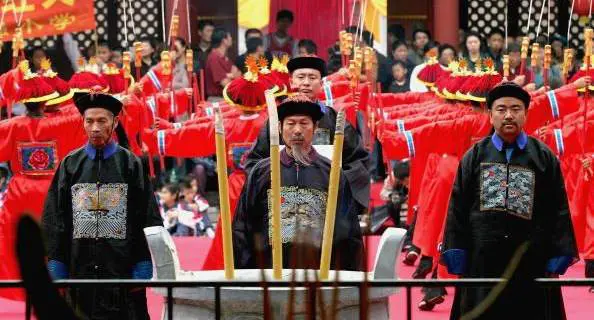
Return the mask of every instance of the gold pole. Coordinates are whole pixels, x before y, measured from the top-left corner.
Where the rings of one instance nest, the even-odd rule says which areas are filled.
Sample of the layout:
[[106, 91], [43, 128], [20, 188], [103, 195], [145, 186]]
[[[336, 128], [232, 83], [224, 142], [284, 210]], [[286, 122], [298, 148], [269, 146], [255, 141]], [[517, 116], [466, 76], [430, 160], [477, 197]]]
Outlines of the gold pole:
[[265, 94], [269, 118], [270, 136], [270, 152], [271, 174], [271, 200], [272, 204], [271, 208], [272, 212], [272, 247], [273, 269], [273, 278], [279, 281], [282, 277], [283, 262], [282, 251], [281, 224], [281, 218], [280, 201], [281, 197], [280, 190], [280, 156], [279, 151], [280, 139], [279, 135], [277, 107], [273, 91], [267, 90]]
[[340, 110], [337, 116], [333, 150], [333, 154], [330, 173], [324, 230], [323, 237], [320, 267], [320, 280], [328, 280], [333, 242], [333, 235], [335, 223], [337, 204], [338, 189], [340, 181], [340, 174], [342, 166], [342, 152], [344, 140], [345, 115], [344, 110]]
[[225, 275], [226, 279], [234, 279], [234, 262], [232, 242], [230, 206], [229, 201], [228, 184], [227, 171], [225, 137], [223, 122], [221, 112], [219, 108], [215, 108], [215, 131], [216, 151], [219, 191], [219, 197], [221, 209], [221, 219], [223, 235], [223, 243], [224, 265]]
[[504, 55], [503, 58], [503, 74], [504, 78], [508, 79], [509, 77], [509, 55]]

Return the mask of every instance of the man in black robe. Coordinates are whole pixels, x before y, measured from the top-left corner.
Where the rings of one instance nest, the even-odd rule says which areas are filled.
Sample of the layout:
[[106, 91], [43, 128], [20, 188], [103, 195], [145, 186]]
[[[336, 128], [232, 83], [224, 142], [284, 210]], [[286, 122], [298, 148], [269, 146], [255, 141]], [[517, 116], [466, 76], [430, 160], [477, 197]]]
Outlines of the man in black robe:
[[[117, 117], [122, 107], [122, 103], [111, 95], [88, 93], [75, 96], [75, 104], [84, 118], [84, 126], [89, 138], [88, 144], [65, 157], [56, 172], [46, 199], [42, 221], [48, 244], [48, 268], [53, 279], [150, 279], [152, 275], [152, 262], [142, 228], [150, 226], [163, 225], [147, 174], [139, 158], [110, 139], [118, 121]], [[92, 319], [148, 319], [145, 290], [122, 288], [92, 288], [69, 289], [71, 300], [76, 309]]]
[[[464, 278], [494, 278], [505, 277], [510, 279], [503, 288], [457, 288], [450, 319], [457, 319], [474, 309], [473, 319], [564, 319], [565, 315], [560, 288], [548, 289], [538, 287], [532, 280], [536, 278], [564, 274], [568, 267], [579, 259], [569, 212], [567, 198], [559, 161], [547, 146], [532, 137], [528, 137], [522, 129], [530, 100], [529, 94], [516, 84], [506, 82], [492, 89], [487, 99], [491, 122], [494, 128], [494, 134], [475, 144], [464, 156], [459, 166], [451, 197], [445, 230], [442, 259], [451, 273], [460, 275]], [[485, 299], [491, 294], [495, 299]]]
[[[330, 161], [318, 154], [312, 144], [314, 133], [318, 122], [323, 116], [320, 106], [303, 95], [299, 94], [284, 101], [278, 108], [280, 128], [286, 147], [280, 152], [281, 198], [281, 228], [283, 248], [283, 267], [288, 268], [319, 268], [322, 238], [328, 193]], [[237, 207], [233, 223], [233, 240], [235, 267], [240, 268], [271, 268], [271, 217], [269, 196], [271, 185], [270, 158], [266, 158], [257, 163], [250, 173]], [[359, 270], [361, 266], [362, 238], [356, 210], [347, 179], [341, 173], [338, 197], [332, 257], [332, 267], [336, 269]]]
[[[363, 145], [360, 135], [348, 122], [345, 127], [342, 166], [351, 189], [351, 194], [356, 200], [358, 213], [361, 214], [363, 209], [368, 207], [370, 196], [370, 175], [368, 170], [369, 164], [369, 156]], [[300, 57], [289, 60], [287, 67], [291, 74], [291, 84], [292, 88], [315, 102], [322, 89], [322, 79], [326, 74], [326, 66], [323, 59], [316, 57]], [[336, 122], [337, 112], [331, 108], [319, 103], [323, 116], [318, 122], [313, 142], [314, 145], [333, 145]], [[269, 157], [270, 142], [269, 135], [269, 127], [268, 122], [261, 130], [257, 140], [246, 160], [246, 172], [248, 172], [261, 160]], [[280, 144], [284, 144], [282, 138]]]

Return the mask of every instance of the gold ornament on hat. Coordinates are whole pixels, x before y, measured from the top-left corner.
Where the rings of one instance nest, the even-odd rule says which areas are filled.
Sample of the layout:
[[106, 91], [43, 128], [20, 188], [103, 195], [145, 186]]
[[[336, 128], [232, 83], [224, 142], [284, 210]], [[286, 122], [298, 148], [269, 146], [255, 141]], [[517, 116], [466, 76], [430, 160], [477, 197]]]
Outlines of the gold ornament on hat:
[[170, 69], [172, 68], [171, 63], [171, 56], [169, 53], [169, 51], [162, 51], [160, 56], [162, 65], [162, 74], [165, 75], [170, 75], [172, 70]]
[[135, 59], [134, 64], [136, 68], [140, 68], [142, 65], [142, 49], [143, 45], [142, 42], [134, 42], [133, 46], [134, 46]]
[[191, 49], [187, 49], [185, 53], [185, 57], [186, 69], [187, 72], [193, 72], [193, 61], [194, 63], [193, 54], [193, 50]]

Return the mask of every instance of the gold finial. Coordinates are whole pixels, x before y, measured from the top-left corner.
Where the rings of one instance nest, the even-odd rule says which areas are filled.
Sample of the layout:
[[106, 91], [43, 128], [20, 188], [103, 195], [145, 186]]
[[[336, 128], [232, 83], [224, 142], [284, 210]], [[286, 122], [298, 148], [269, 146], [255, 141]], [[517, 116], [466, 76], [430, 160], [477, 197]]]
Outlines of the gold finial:
[[171, 57], [169, 53], [169, 51], [162, 51], [160, 57], [163, 64], [162, 74], [165, 75], [170, 75], [171, 73]]

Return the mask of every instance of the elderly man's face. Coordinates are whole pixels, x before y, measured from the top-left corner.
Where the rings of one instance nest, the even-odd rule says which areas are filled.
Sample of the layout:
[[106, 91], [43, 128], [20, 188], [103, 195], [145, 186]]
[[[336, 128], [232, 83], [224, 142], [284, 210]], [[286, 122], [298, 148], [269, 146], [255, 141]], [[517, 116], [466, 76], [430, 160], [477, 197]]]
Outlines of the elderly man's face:
[[295, 115], [291, 116], [284, 118], [281, 124], [281, 128], [282, 138], [287, 148], [298, 151], [301, 151], [306, 154], [310, 151], [316, 126], [311, 117], [306, 115]]
[[100, 149], [107, 145], [118, 122], [118, 118], [114, 116], [111, 112], [103, 108], [90, 108], [85, 111], [84, 116], [84, 128], [87, 134], [90, 143], [94, 148]]
[[490, 121], [498, 135], [507, 142], [515, 141], [516, 137], [520, 134], [526, 120], [526, 107], [520, 99], [512, 97], [502, 97], [493, 102], [490, 112]]
[[321, 74], [319, 70], [308, 68], [294, 70], [291, 76], [291, 86], [293, 90], [306, 95], [310, 99], [317, 100], [317, 96], [320, 92], [322, 87], [321, 78]]

